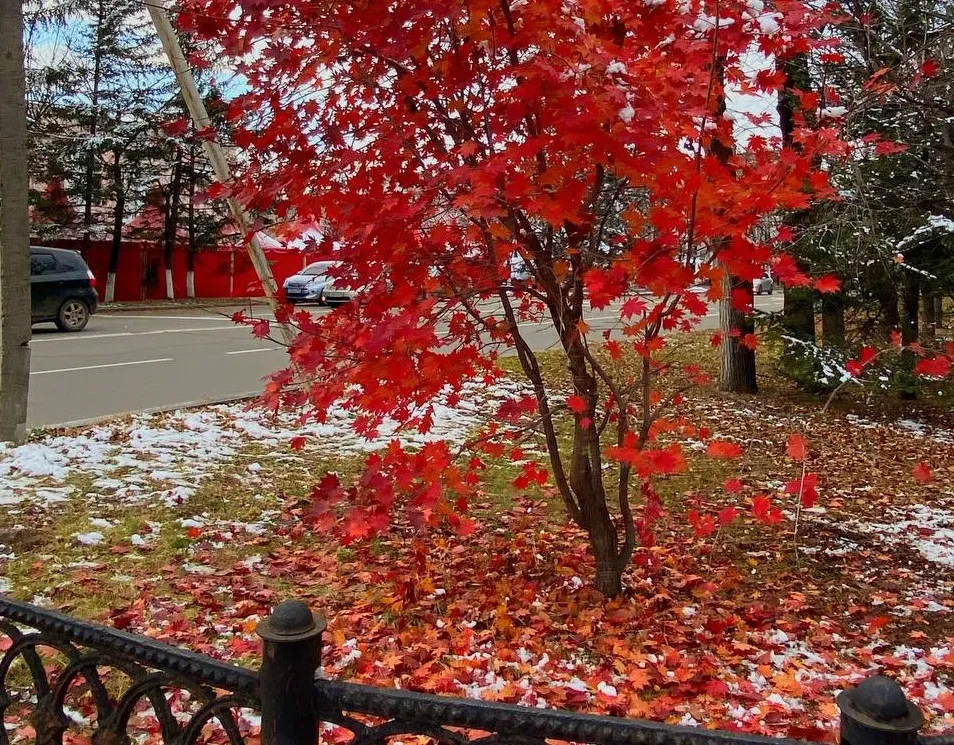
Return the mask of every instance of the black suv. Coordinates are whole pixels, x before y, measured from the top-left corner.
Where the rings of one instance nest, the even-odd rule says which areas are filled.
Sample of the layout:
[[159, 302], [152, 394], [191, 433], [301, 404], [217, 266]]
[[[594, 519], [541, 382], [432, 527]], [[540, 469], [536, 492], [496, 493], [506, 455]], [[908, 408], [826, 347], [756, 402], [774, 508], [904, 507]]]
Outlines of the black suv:
[[70, 250], [31, 246], [31, 285], [32, 323], [54, 322], [60, 330], [74, 332], [85, 328], [92, 313], [96, 311], [98, 303], [95, 277], [79, 254]]

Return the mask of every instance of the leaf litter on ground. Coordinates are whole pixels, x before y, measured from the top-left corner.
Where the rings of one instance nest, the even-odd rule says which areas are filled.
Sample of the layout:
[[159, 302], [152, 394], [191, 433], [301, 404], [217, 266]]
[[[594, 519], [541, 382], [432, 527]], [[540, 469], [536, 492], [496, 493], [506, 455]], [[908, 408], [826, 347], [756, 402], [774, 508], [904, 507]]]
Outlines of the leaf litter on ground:
[[[367, 683], [544, 707], [557, 707], [831, 741], [837, 721], [834, 695], [875, 671], [891, 674], [926, 712], [932, 732], [954, 726], [954, 469], [950, 428], [909, 419], [885, 421], [827, 412], [779, 397], [740, 400], [702, 389], [686, 396], [685, 413], [744, 450], [740, 461], [716, 465], [699, 452], [695, 478], [674, 478], [660, 485], [669, 517], [656, 534], [656, 545], [639, 549], [622, 598], [606, 602], [589, 588], [592, 565], [581, 532], [563, 523], [548, 488], [484, 494], [478, 531], [467, 537], [436, 531], [424, 538], [406, 526], [366, 543], [340, 548], [301, 525], [299, 506], [324, 467], [349, 468], [349, 458], [386, 444], [393, 430], [370, 442], [354, 434], [343, 411], [319, 425], [234, 405], [146, 416], [37, 439], [22, 447], [0, 450], [0, 499], [7, 509], [0, 530], [0, 586], [16, 595], [215, 656], [253, 664], [259, 648], [254, 626], [283, 597], [300, 597], [329, 614], [323, 674]], [[784, 456], [793, 430], [807, 433], [806, 461], [820, 473], [818, 506], [799, 513], [783, 486], [798, 474]], [[427, 436], [464, 441], [493, 399], [516, 390], [471, 390], [464, 413], [440, 412]], [[716, 512], [732, 507], [746, 518], [700, 540], [684, 518], [689, 508]], [[769, 530], [751, 518], [751, 499], [766, 494], [781, 508], [781, 524]], [[935, 478], [924, 484], [910, 476], [914, 464], [932, 463]], [[721, 487], [726, 473], [739, 483], [730, 493]], [[292, 450], [287, 442], [305, 436], [305, 450]]]

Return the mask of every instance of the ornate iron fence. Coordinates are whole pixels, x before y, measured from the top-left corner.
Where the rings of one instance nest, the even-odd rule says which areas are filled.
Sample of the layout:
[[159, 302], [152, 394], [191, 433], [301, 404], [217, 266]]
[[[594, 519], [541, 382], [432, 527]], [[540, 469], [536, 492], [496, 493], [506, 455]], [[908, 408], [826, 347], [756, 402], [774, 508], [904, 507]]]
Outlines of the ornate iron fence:
[[[336, 725], [351, 733], [350, 745], [380, 745], [406, 736], [423, 736], [441, 745], [542, 745], [550, 741], [608, 745], [795, 745], [800, 741], [478, 701], [316, 679], [324, 621], [300, 601], [285, 601], [257, 629], [264, 642], [261, 668], [258, 673], [142, 637], [87, 622], [18, 601], [0, 598], [0, 629], [8, 638], [0, 664], [0, 745], [9, 745], [11, 740], [32, 739], [40, 745], [64, 745], [86, 739], [96, 745], [127, 745], [144, 741], [142, 720], [154, 723], [144, 731], [169, 745], [215, 742], [246, 745], [257, 735], [263, 745], [318, 745], [320, 723]], [[861, 745], [954, 745], [954, 737], [918, 737], [924, 718], [895, 682], [877, 675], [839, 696], [842, 744]]]

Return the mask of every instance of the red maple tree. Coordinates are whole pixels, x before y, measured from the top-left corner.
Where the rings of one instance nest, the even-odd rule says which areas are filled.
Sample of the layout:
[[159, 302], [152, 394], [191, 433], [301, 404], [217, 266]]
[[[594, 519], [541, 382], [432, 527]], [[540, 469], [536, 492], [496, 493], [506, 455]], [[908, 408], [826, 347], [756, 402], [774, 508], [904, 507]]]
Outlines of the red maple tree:
[[[524, 464], [519, 484], [553, 482], [570, 518], [586, 530], [596, 562], [596, 587], [615, 596], [638, 540], [651, 541], [652, 522], [661, 514], [651, 479], [686, 467], [680, 448], [658, 441], [665, 431], [708, 437], [671, 413], [678, 401], [656, 390], [667, 333], [691, 329], [721, 295], [725, 277], [753, 280], [771, 260], [785, 282], [810, 282], [753, 231], [774, 210], [803, 208], [829, 189], [818, 162], [840, 148], [834, 129], [796, 129], [797, 148], [781, 149], [764, 126], [742, 146], [733, 146], [733, 116], [724, 114], [726, 87], [767, 95], [777, 91], [785, 78], [770, 68], [751, 70], [753, 51], [781, 59], [809, 48], [811, 34], [825, 19], [799, 0], [635, 0], [395, 0], [384, 9], [376, 0], [258, 0], [184, 0], [178, 19], [181, 29], [219, 44], [249, 86], [231, 105], [235, 144], [245, 152], [243, 174], [227, 188], [259, 213], [329, 226], [325, 248], [344, 263], [336, 282], [361, 289], [360, 301], [321, 316], [287, 310], [302, 332], [290, 350], [292, 366], [274, 377], [267, 392], [271, 404], [307, 405], [319, 419], [332, 404], [359, 410], [358, 426], [371, 431], [388, 419], [427, 430], [437, 395], [453, 406], [468, 381], [495, 381], [501, 349], [513, 350], [530, 386], [504, 402], [462, 462], [446, 443], [406, 451], [397, 444], [369, 459], [365, 475], [350, 488], [329, 477], [316, 488], [316, 519], [354, 539], [385, 528], [397, 514], [415, 524], [466, 524], [459, 515], [488, 455], [507, 454]], [[525, 321], [550, 325], [571, 380], [571, 392], [544, 374], [537, 354], [521, 327]], [[546, 443], [548, 468], [528, 458], [516, 445], [531, 430]], [[593, 331], [587, 320], [594, 312], [619, 318], [613, 329]], [[719, 458], [733, 455], [732, 445], [713, 441], [708, 449]], [[634, 367], [613, 364], [629, 354], [642, 362]], [[350, 510], [342, 521], [333, 508], [344, 501]], [[711, 282], [704, 295], [689, 288]]]

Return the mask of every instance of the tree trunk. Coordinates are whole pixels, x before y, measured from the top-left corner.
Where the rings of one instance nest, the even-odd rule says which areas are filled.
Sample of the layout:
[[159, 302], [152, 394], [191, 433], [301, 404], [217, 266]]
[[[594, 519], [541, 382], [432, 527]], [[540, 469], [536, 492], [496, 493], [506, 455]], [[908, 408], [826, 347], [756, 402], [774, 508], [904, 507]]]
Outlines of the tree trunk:
[[799, 340], [810, 343], [816, 343], [815, 312], [815, 295], [812, 289], [804, 287], [786, 288], [783, 303], [783, 311], [782, 328], [786, 335]]
[[[595, 586], [606, 597], [616, 597], [622, 590], [622, 571], [617, 530], [608, 508], [603, 481], [601, 453], [599, 439], [592, 426], [583, 427], [579, 420], [575, 424], [569, 470], [569, 482], [580, 508], [582, 526], [586, 529], [596, 564]], [[587, 367], [583, 349], [578, 339], [564, 341], [575, 393], [586, 401], [590, 411], [594, 411], [598, 398], [597, 382]], [[579, 315], [563, 319], [567, 328], [576, 329]]]
[[589, 536], [591, 549], [594, 555], [596, 566], [595, 587], [600, 593], [609, 598], [617, 597], [622, 591], [622, 571], [617, 550], [615, 529], [611, 528], [611, 532], [591, 532]]
[[197, 176], [196, 175], [196, 147], [192, 144], [189, 151], [189, 170], [188, 175], [189, 179], [188, 192], [188, 242], [187, 265], [187, 298], [195, 299], [194, 273], [195, 263], [195, 257], [197, 250], [197, 229], [195, 217], [195, 197]]
[[934, 297], [934, 303], [935, 307], [934, 312], [936, 327], [941, 329], [945, 328], [944, 322], [943, 297], [939, 292]]
[[106, 303], [114, 302], [116, 275], [117, 275], [122, 243], [122, 231], [125, 215], [125, 190], [123, 182], [122, 163], [122, 152], [116, 149], [113, 153], [114, 162], [112, 166], [114, 195], [113, 226], [104, 299]]
[[883, 341], [888, 340], [892, 332], [897, 331], [901, 325], [901, 321], [898, 307], [899, 301], [897, 289], [890, 278], [884, 278], [874, 290], [879, 309], [878, 319], [879, 335]]
[[[795, 116], [798, 105], [798, 93], [811, 91], [811, 80], [807, 54], [797, 54], [787, 59], [781, 67], [785, 77], [785, 87], [778, 97], [777, 108], [783, 148], [800, 149], [800, 144], [794, 140]], [[782, 328], [785, 335], [803, 342], [814, 344], [816, 340], [815, 315], [815, 295], [813, 289], [806, 287], [794, 287], [784, 289]], [[808, 211], [802, 211], [786, 215], [785, 222], [797, 235]], [[803, 357], [804, 351], [800, 344], [785, 343], [785, 356]], [[805, 270], [803, 263], [796, 258], [799, 270]]]
[[822, 329], [823, 344], [827, 347], [843, 347], [846, 341], [844, 299], [840, 293], [827, 293], [821, 295]]
[[30, 371], [31, 305], [28, 193], [29, 187], [23, 42], [22, 4], [17, 0], [6, 0], [0, 4], [0, 440], [19, 444], [25, 440]]
[[[720, 377], [720, 390], [740, 393], [757, 393], [755, 349], [742, 343], [745, 337], [754, 338], [754, 320], [750, 312], [754, 305], [753, 281], [727, 275], [723, 281], [723, 298], [720, 304], [720, 327], [723, 335]], [[734, 149], [731, 143], [714, 138], [709, 147], [713, 156], [724, 166], [728, 168]], [[732, 306], [732, 294], [738, 291], [744, 292], [749, 312], [739, 311]], [[724, 86], [725, 81], [724, 68], [725, 58], [719, 57], [711, 74]], [[719, 97], [716, 113], [720, 117], [726, 112], [726, 100], [723, 92]]]
[[921, 314], [920, 337], [922, 342], [926, 345], [935, 343], [936, 338], [936, 329], [938, 328], [937, 307], [936, 301], [940, 294], [934, 290], [926, 287], [922, 287], [921, 292]]
[[104, 44], [103, 40], [106, 6], [105, 0], [99, 0], [97, 7], [96, 43], [94, 52], [92, 89], [90, 101], [91, 107], [91, 117], [89, 129], [90, 142], [88, 144], [84, 190], [84, 224], [82, 251], [84, 258], [88, 259], [91, 243], [92, 212], [94, 191], [93, 186], [95, 163], [95, 154], [92, 144], [98, 132], [99, 114], [99, 96], [102, 73], [103, 49]]
[[[920, 290], [920, 283], [919, 276], [912, 272], [906, 272], [903, 282], [901, 326], [901, 340], [904, 347], [919, 341], [919, 327], [918, 323]], [[902, 363], [898, 378], [898, 388], [900, 397], [904, 399], [913, 399], [917, 397], [918, 386], [912, 371], [918, 358], [912, 351], [905, 349], [901, 356]]]
[[179, 208], [181, 201], [182, 153], [177, 147], [173, 176], [166, 201], [166, 211], [164, 231], [164, 243], [166, 295], [169, 300], [174, 300], [173, 271], [174, 250], [178, 232]]
[[740, 290], [747, 293], [750, 305], [753, 301], [753, 289], [751, 281], [735, 277], [727, 277], [725, 281], [726, 289], [724, 296], [720, 303], [720, 325], [723, 337], [720, 382], [720, 390], [738, 393], [757, 393], [756, 362], [754, 349], [743, 342], [746, 336], [754, 334], [754, 321], [750, 313], [743, 312], [732, 306], [732, 293]]

